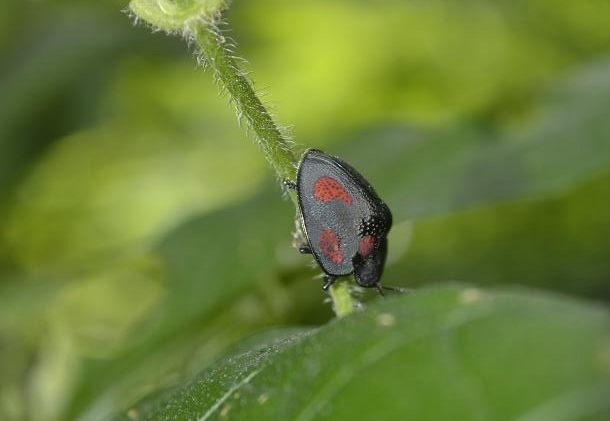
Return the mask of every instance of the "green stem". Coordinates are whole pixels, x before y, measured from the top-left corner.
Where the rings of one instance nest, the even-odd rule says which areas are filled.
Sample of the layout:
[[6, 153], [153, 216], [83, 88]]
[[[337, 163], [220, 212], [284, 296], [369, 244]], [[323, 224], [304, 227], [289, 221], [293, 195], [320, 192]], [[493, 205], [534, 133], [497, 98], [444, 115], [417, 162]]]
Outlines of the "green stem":
[[[215, 77], [229, 93], [231, 101], [236, 107], [238, 118], [243, 118], [252, 130], [267, 159], [271, 164], [280, 179], [296, 180], [296, 160], [286, 139], [258, 97], [249, 81], [233, 60], [230, 50], [225, 46], [225, 39], [218, 32], [214, 24], [199, 20], [192, 23], [191, 30], [205, 60], [205, 64], [214, 72]], [[329, 290], [335, 313], [338, 317], [343, 317], [355, 311], [355, 302], [350, 292], [348, 283], [344, 280], [339, 280], [332, 285]], [[291, 197], [296, 204], [296, 195], [291, 191]]]
[[[179, 33], [189, 39], [193, 39], [198, 45], [200, 54], [206, 67], [212, 71], [216, 80], [229, 95], [230, 102], [234, 105], [239, 121], [244, 121], [252, 132], [263, 153], [280, 180], [296, 180], [297, 160], [290, 146], [290, 142], [276, 123], [257, 95], [252, 84], [245, 74], [237, 65], [232, 52], [217, 26], [221, 11], [227, 7], [228, 0], [131, 0], [130, 10], [136, 16], [145, 20], [151, 24], [170, 33]], [[346, 281], [338, 281], [330, 289], [330, 295], [333, 302], [333, 307], [338, 317], [342, 317], [354, 311], [355, 303]], [[297, 194], [292, 190], [288, 191], [293, 202], [298, 206]]]
[[329, 289], [330, 294], [333, 304], [333, 309], [338, 318], [343, 317], [354, 312], [355, 308], [355, 301], [350, 292], [348, 281], [346, 280], [339, 279], [332, 284]]
[[297, 163], [296, 159], [286, 138], [256, 94], [249, 80], [236, 64], [226, 44], [225, 38], [218, 32], [214, 23], [203, 20], [196, 20], [190, 24], [191, 33], [199, 46], [206, 65], [212, 70], [216, 79], [229, 94], [231, 102], [235, 106], [239, 120], [243, 119], [252, 131], [265, 156], [281, 180], [295, 180]]

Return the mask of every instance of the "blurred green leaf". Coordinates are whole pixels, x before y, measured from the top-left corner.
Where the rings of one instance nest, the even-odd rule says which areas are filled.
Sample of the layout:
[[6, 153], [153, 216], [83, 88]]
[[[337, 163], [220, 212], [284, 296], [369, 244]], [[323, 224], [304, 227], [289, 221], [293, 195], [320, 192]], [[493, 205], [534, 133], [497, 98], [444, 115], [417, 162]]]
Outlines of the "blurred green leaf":
[[605, 309], [564, 298], [531, 292], [496, 292], [467, 288], [445, 287], [378, 302], [364, 312], [334, 322], [316, 331], [297, 335], [278, 344], [221, 360], [193, 382], [162, 398], [131, 409], [119, 419], [153, 420], [176, 419], [288, 419], [292, 420], [329, 419], [420, 419], [542, 420], [606, 419], [610, 412], [610, 317]]
[[516, 127], [493, 133], [457, 126], [442, 131], [409, 129], [395, 125], [377, 130], [372, 129], [346, 142], [342, 156], [362, 171], [386, 200], [397, 220], [442, 214], [479, 204], [560, 194], [600, 174], [610, 167], [610, 121], [607, 111], [610, 107], [610, 61], [604, 60], [587, 65], [559, 80], [556, 85], [536, 107], [538, 112], [527, 121]]
[[610, 172], [574, 189], [565, 195], [495, 204], [397, 225], [390, 235], [390, 264], [384, 278], [389, 284], [396, 279], [408, 279], [408, 286], [419, 285], [441, 279], [468, 280], [478, 285], [495, 284], [522, 284], [588, 296], [600, 300], [610, 300], [610, 200]]
[[[108, 361], [92, 362], [84, 379], [71, 412], [78, 415], [82, 410], [89, 417], [98, 410], [97, 406], [112, 401], [124, 405], [151, 385], [166, 384], [168, 374], [186, 370], [185, 365], [194, 365], [192, 353], [198, 353], [194, 360], [203, 365], [230, 343], [295, 310], [290, 303], [291, 299], [283, 294], [272, 262], [277, 254], [290, 256], [288, 260], [299, 256], [289, 247], [293, 213], [291, 203], [279, 203], [279, 188], [259, 195], [238, 205], [193, 218], [160, 242], [155, 254], [164, 268], [164, 277], [167, 283], [167, 294], [155, 309], [153, 317], [140, 326], [138, 339]], [[260, 298], [244, 295], [254, 287], [257, 281], [261, 287]], [[204, 349], [194, 350], [206, 341]], [[276, 247], [282, 243], [281, 251]]]
[[3, 54], [0, 58], [3, 62], [0, 78], [0, 175], [0, 205], [11, 186], [20, 179], [31, 164], [56, 138], [86, 124], [90, 124], [95, 114], [95, 100], [98, 94], [103, 74], [113, 63], [109, 58], [121, 48], [126, 32], [107, 11], [98, 10], [85, 13], [60, 13], [48, 11], [53, 20], [42, 28], [20, 28], [11, 36], [21, 41]]
[[[171, 283], [171, 294], [168, 298], [168, 307], [172, 309], [171, 317], [162, 322], [169, 324], [177, 320], [184, 320], [211, 310], [225, 302], [241, 289], [250, 286], [255, 282], [272, 282], [275, 268], [269, 264], [274, 262], [278, 252], [277, 248], [282, 244], [282, 254], [295, 252], [289, 246], [293, 212], [291, 204], [286, 202], [278, 206], [279, 190], [269, 190], [235, 207], [211, 214], [203, 218], [194, 219], [177, 230], [160, 244], [159, 251], [161, 257], [167, 266], [167, 276]], [[212, 247], [206, 247], [210, 241]]]
[[281, 104], [277, 111], [280, 120], [294, 125], [297, 139], [315, 139], [317, 143], [328, 143], [361, 127], [386, 122], [410, 122], [431, 127], [473, 119], [492, 126], [507, 124], [530, 109], [531, 100], [560, 72], [605, 54], [610, 48], [610, 29], [607, 24], [610, 8], [608, 0], [532, 0], [504, 1], [472, 0], [457, 2], [442, 0], [415, 1], [391, 0], [382, 3], [314, 0], [303, 2], [287, 2], [280, 0], [266, 0], [264, 6], [259, 2], [233, 2], [228, 17], [244, 55], [252, 62], [258, 86], [271, 87], [273, 103]]
[[[5, 239], [12, 247], [13, 257], [32, 272], [66, 271], [74, 268], [107, 264], [108, 259], [123, 255], [129, 249], [136, 254], [195, 212], [204, 212], [221, 206], [249, 193], [258, 183], [262, 174], [262, 163], [249, 154], [237, 154], [236, 150], [242, 150], [241, 142], [218, 143], [212, 137], [205, 143], [200, 136], [185, 136], [177, 140], [169, 133], [162, 131], [132, 133], [129, 129], [119, 130], [115, 127], [80, 133], [64, 139], [40, 163], [20, 189], [20, 195], [8, 217]], [[228, 162], [235, 167], [230, 171], [225, 171]], [[217, 183], [219, 173], [223, 175], [223, 183]]]

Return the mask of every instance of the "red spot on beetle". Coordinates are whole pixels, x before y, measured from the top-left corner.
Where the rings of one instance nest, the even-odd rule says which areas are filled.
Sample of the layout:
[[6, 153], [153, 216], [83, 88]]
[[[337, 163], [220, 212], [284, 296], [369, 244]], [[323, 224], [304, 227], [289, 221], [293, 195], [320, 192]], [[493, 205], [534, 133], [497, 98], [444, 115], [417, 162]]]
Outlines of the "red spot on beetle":
[[375, 246], [375, 238], [371, 235], [366, 235], [359, 241], [358, 246], [358, 251], [360, 255], [365, 256], [371, 253], [373, 250]]
[[351, 205], [353, 200], [352, 197], [338, 181], [333, 178], [326, 176], [322, 176], [317, 179], [313, 188], [314, 197], [319, 201], [328, 202], [328, 201], [339, 200]]
[[325, 229], [320, 233], [319, 240], [319, 245], [321, 249], [323, 254], [332, 262], [336, 264], [342, 263], [344, 259], [340, 248], [340, 244], [337, 235], [333, 231], [329, 229]]

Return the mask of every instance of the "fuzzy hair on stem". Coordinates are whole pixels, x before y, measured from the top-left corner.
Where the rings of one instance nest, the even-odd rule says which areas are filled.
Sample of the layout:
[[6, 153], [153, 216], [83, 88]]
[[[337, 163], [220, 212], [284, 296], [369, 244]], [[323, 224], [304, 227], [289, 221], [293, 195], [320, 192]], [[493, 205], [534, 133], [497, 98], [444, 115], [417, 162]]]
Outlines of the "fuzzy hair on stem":
[[[221, 93], [228, 95], [230, 105], [234, 108], [239, 125], [244, 125], [247, 133], [251, 133], [283, 186], [285, 180], [296, 180], [297, 160], [292, 149], [293, 143], [287, 128], [277, 124], [272, 114], [260, 99], [261, 95], [255, 91], [253, 83], [246, 72], [237, 65], [246, 61], [238, 57], [235, 51], [235, 41], [224, 36], [219, 27], [225, 25], [221, 17], [222, 13], [228, 6], [228, 0], [132, 0], [127, 12], [135, 22], [145, 22], [155, 31], [164, 31], [169, 34], [179, 35], [185, 39], [189, 45], [196, 45], [195, 54], [198, 64], [212, 72], [213, 78]], [[337, 317], [348, 315], [358, 307], [345, 282], [341, 282], [329, 291]], [[283, 189], [298, 209], [298, 200], [295, 190]]]

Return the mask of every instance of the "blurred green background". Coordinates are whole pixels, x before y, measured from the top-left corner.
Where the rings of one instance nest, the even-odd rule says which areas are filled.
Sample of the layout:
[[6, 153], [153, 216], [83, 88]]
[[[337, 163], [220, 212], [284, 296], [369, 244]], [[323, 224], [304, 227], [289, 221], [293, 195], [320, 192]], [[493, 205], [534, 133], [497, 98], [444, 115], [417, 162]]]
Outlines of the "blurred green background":
[[[322, 324], [333, 317], [309, 258], [290, 248], [294, 211], [253, 142], [248, 139], [209, 74], [198, 68], [184, 41], [135, 25], [123, 11], [128, 4], [119, 1], [85, 2], [7, 1], [0, 10], [0, 420], [97, 420], [155, 389], [202, 369], [230, 344], [254, 332], [281, 327]], [[515, 284], [561, 292], [607, 303], [610, 298], [610, 4], [607, 0], [452, 1], [235, 1], [226, 16], [232, 37], [279, 122], [290, 125], [298, 148], [317, 147], [344, 158], [366, 175], [395, 213], [384, 283], [414, 287], [453, 279], [479, 285]]]

